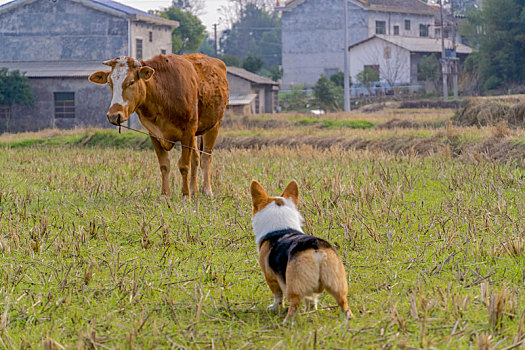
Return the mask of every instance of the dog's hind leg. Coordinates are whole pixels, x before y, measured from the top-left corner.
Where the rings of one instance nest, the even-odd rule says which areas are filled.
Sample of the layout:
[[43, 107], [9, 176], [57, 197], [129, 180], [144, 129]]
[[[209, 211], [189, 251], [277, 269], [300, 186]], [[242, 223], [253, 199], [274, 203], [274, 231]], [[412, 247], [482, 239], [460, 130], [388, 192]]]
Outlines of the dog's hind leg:
[[353, 314], [350, 309], [347, 301], [348, 287], [345, 270], [341, 260], [332, 249], [324, 251], [326, 252], [326, 260], [322, 262], [321, 267], [322, 271], [320, 275], [322, 284], [328, 293], [334, 297], [341, 310], [346, 316], [347, 318], [353, 318]]

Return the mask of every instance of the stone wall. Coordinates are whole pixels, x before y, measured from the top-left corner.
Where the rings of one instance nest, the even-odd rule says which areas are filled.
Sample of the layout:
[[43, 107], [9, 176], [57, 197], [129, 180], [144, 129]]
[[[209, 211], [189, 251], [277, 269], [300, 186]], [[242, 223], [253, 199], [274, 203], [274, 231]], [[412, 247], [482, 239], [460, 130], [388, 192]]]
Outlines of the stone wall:
[[[434, 21], [435, 22], [434, 16], [430, 15], [409, 14], [397, 13], [372, 12], [370, 12], [368, 27], [369, 25], [369, 32], [372, 35], [376, 33], [376, 21], [385, 21], [386, 25], [386, 35], [394, 35], [394, 26], [399, 26], [399, 36], [420, 37], [420, 23], [428, 27], [428, 37], [433, 38], [435, 37]], [[405, 30], [405, 20], [410, 20], [410, 30]]]
[[[344, 2], [340, 0], [306, 0], [290, 10], [282, 13], [282, 51], [283, 71], [282, 88], [286, 89], [293, 85], [303, 84], [311, 88], [322, 74], [328, 75], [344, 70]], [[393, 25], [400, 25], [400, 36], [419, 36], [419, 24], [429, 25], [429, 37], [434, 37], [434, 17], [430, 15], [391, 13], [368, 11], [350, 2], [348, 2], [348, 11], [349, 45], [359, 42], [375, 34], [375, 20], [385, 21], [387, 25], [387, 34], [393, 35]], [[404, 27], [404, 19], [409, 19], [411, 23], [411, 29], [407, 31]], [[352, 57], [349, 57], [350, 65], [352, 65]]]
[[[136, 39], [142, 40], [143, 52], [142, 59], [149, 59], [159, 54], [164, 50], [164, 53], [172, 53], [172, 48], [171, 27], [155, 25], [143, 22], [132, 22], [131, 26], [132, 44], [131, 42], [132, 50], [132, 56], [137, 57]], [[152, 41], [150, 41], [150, 32]]]
[[[96, 85], [87, 81], [87, 77], [81, 78], [31, 78], [30, 82], [35, 99], [35, 103], [33, 107], [28, 107], [14, 106], [11, 113], [12, 115], [8, 132], [35, 131], [48, 128], [70, 128], [91, 126], [102, 127], [107, 127], [111, 126], [107, 121], [106, 116], [111, 100], [111, 92], [109, 86]], [[54, 92], [75, 92], [75, 118], [71, 118], [55, 119], [54, 100]]]
[[0, 48], [0, 61], [46, 61], [69, 60], [101, 60], [128, 54], [128, 20], [123, 18], [108, 14], [83, 5], [77, 2], [60, 0], [55, 1], [43, 0], [37, 0], [12, 9], [0, 15]]
[[[342, 71], [344, 67], [344, 2], [339, 0], [308, 0], [294, 8], [289, 12], [283, 12], [282, 16], [283, 74], [282, 87], [286, 89], [291, 85], [304, 84], [308, 86], [313, 86], [322, 74], [329, 74], [338, 70]], [[361, 8], [349, 2], [348, 6], [349, 28], [349, 45], [367, 38], [368, 34], [368, 14]]]

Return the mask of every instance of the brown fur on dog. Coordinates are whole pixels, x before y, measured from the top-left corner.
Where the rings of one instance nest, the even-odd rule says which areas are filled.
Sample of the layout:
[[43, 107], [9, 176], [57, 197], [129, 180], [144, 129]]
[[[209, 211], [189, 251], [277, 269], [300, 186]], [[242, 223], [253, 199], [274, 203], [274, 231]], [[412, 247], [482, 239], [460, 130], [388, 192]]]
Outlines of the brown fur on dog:
[[[295, 233], [288, 235], [289, 240], [271, 239], [264, 239], [269, 236], [267, 231], [259, 242], [259, 262], [267, 283], [274, 295], [275, 301], [271, 307], [278, 310], [283, 301], [283, 294], [287, 296], [290, 306], [285, 321], [296, 316], [298, 306], [303, 299], [316, 298], [324, 289], [334, 297], [337, 303], [348, 318], [353, 316], [346, 299], [348, 288], [345, 270], [341, 260], [334, 249], [324, 240], [302, 234], [302, 230], [292, 227]], [[275, 201], [276, 207], [293, 206], [294, 211], [298, 202], [299, 192], [297, 183], [293, 181], [287, 186], [281, 197], [269, 197], [259, 183], [254, 180], [251, 184], [251, 189], [254, 217]], [[290, 245], [288, 258], [286, 263], [284, 276], [278, 271], [271, 267], [272, 249], [278, 249], [279, 243], [281, 249], [288, 249], [285, 244]], [[307, 239], [303, 249], [297, 251], [297, 243], [301, 244], [301, 239]], [[272, 210], [278, 215], [280, 209], [272, 206]], [[282, 199], [293, 199], [293, 204], [286, 202]], [[316, 247], [308, 248], [308, 243]]]

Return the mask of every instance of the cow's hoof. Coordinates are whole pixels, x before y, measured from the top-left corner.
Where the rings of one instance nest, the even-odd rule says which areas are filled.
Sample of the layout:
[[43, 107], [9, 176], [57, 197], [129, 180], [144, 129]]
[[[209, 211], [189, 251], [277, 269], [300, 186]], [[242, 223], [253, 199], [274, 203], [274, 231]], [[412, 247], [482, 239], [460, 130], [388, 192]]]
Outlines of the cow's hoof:
[[204, 188], [202, 191], [202, 192], [206, 197], [211, 198], [213, 197], [213, 193], [211, 189], [212, 188]]

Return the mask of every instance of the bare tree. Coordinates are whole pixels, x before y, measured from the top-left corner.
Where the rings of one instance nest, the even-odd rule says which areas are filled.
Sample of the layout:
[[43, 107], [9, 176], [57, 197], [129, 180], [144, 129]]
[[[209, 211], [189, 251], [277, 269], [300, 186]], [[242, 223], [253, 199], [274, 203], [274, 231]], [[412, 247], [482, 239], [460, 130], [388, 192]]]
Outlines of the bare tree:
[[385, 41], [377, 39], [370, 44], [370, 53], [367, 58], [368, 64], [374, 64], [379, 66], [379, 73], [381, 80], [385, 81], [392, 89], [396, 83], [406, 83], [410, 82], [410, 54], [405, 50], [398, 46]]
[[204, 14], [204, 9], [205, 7], [204, 0], [172, 0], [172, 5], [186, 12], [190, 12], [192, 15], [197, 16]]
[[255, 5], [258, 9], [263, 9], [269, 12], [273, 12], [273, 7], [275, 4], [275, 0], [229, 0], [228, 5], [223, 5], [219, 10], [221, 16], [229, 27], [239, 19], [243, 17], [245, 9], [249, 5]]

